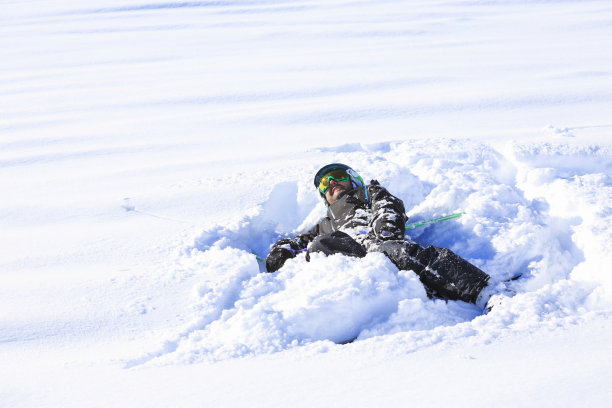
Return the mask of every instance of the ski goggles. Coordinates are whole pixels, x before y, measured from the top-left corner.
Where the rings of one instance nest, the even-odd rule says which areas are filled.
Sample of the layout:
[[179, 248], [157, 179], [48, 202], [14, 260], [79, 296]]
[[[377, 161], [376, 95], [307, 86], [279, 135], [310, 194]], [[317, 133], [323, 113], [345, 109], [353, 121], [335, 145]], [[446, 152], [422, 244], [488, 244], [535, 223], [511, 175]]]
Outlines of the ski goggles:
[[330, 180], [334, 180], [337, 182], [345, 182], [350, 180], [350, 175], [344, 170], [334, 170], [325, 174], [321, 179], [319, 185], [319, 190], [321, 194], [325, 194], [328, 190], [330, 186]]

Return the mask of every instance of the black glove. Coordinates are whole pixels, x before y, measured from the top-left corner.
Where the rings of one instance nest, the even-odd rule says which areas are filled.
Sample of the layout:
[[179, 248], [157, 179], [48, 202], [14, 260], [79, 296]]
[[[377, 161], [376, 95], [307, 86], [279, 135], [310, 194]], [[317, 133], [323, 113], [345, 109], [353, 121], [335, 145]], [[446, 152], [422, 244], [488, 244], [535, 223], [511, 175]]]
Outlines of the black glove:
[[294, 252], [286, 248], [277, 247], [275, 246], [268, 255], [266, 259], [266, 268], [267, 272], [274, 272], [281, 268], [284, 264], [286, 260], [295, 257]]
[[377, 238], [384, 240], [396, 240], [404, 238], [405, 230], [403, 225], [399, 226], [395, 222], [388, 220], [382, 219], [378, 219], [374, 224], [374, 232]]
[[272, 248], [266, 259], [266, 268], [268, 272], [274, 272], [282, 267], [287, 259], [296, 257], [297, 252], [303, 252], [308, 245], [307, 234], [297, 236], [293, 239], [288, 238], [282, 239], [275, 243]]
[[279, 247], [287, 247], [297, 251], [302, 249], [306, 247], [305, 246], [301, 246], [296, 240], [288, 238], [286, 238], [280, 240], [273, 245], [273, 249]]

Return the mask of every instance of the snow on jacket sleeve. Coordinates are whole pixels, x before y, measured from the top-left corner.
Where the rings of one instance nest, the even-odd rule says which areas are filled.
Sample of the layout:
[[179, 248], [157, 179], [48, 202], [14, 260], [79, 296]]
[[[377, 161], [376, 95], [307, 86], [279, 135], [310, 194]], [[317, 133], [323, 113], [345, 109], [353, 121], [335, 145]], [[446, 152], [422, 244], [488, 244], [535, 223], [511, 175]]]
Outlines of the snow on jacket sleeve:
[[303, 249], [307, 247], [309, 243], [315, 239], [319, 234], [320, 233], [319, 228], [320, 228], [320, 224], [316, 224], [312, 229], [305, 233], [299, 235], [294, 238], [295, 242], [300, 246], [300, 249]]
[[374, 179], [368, 187], [371, 203], [372, 215], [371, 226], [376, 236], [381, 239], [403, 239], [405, 231], [405, 225], [408, 219], [405, 213], [405, 208], [402, 200], [394, 196], [390, 193], [375, 180]]
[[297, 236], [293, 238], [285, 238], [280, 240], [272, 245], [272, 249], [279, 247], [289, 247], [293, 250], [300, 250], [305, 249], [310, 242], [319, 234], [319, 223], [312, 228], [312, 229], [305, 233]]
[[319, 225], [318, 224], [306, 233], [299, 235], [292, 239], [290, 238], [284, 238], [273, 244], [271, 249], [266, 259], [266, 268], [267, 272], [274, 272], [281, 268], [287, 260], [296, 256], [296, 251], [300, 251], [306, 248], [309, 242], [313, 240], [318, 234]]

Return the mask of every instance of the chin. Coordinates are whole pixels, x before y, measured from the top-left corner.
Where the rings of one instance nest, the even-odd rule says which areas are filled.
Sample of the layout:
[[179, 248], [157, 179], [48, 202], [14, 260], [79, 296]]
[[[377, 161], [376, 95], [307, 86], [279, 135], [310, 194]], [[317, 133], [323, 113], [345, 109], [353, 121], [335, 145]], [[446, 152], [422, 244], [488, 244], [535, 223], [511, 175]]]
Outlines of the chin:
[[332, 199], [333, 201], [334, 202], [341, 198], [342, 195], [344, 194], [345, 190], [341, 190], [337, 192], [336, 192], [332, 195]]

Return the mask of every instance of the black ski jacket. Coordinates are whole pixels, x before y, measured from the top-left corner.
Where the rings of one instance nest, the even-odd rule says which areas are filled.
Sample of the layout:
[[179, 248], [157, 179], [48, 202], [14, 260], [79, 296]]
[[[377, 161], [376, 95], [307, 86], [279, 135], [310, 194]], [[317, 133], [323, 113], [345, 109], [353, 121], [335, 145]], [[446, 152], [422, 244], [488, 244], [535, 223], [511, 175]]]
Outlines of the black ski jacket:
[[316, 236], [337, 231], [345, 232], [358, 242], [367, 248], [370, 243], [378, 239], [404, 239], [405, 223], [409, 219], [405, 214], [405, 208], [402, 200], [392, 195], [374, 179], [369, 185], [348, 191], [337, 201], [328, 207], [327, 216], [322, 219], [310, 230], [306, 233], [298, 236], [292, 240], [296, 249], [304, 249]]

